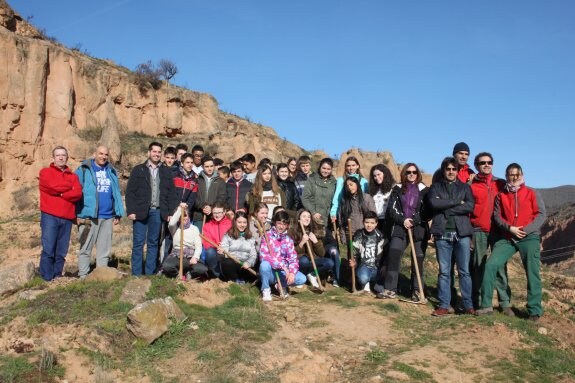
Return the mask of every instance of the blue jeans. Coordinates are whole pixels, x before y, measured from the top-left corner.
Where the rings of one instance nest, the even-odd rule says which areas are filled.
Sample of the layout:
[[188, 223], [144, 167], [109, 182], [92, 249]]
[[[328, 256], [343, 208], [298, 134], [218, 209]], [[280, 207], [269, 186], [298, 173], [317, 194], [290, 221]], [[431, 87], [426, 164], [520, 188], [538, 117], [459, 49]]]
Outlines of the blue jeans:
[[220, 274], [220, 268], [218, 262], [218, 258], [217, 249], [212, 247], [210, 248], [204, 249], [203, 254], [201, 254], [206, 256], [202, 262], [203, 262], [213, 274], [216, 278], [219, 278]]
[[[160, 209], [150, 209], [146, 218], [142, 220], [135, 220], [133, 223], [133, 232], [132, 267], [132, 275], [138, 276], [145, 272], [146, 275], [152, 275], [156, 272], [159, 249], [159, 241], [162, 224], [160, 213]], [[144, 242], [147, 246], [147, 250], [145, 262], [145, 269], [143, 270], [144, 263], [143, 254]]]
[[68, 250], [72, 225], [72, 220], [57, 217], [47, 213], [41, 212], [41, 219], [40, 223], [41, 229], [41, 241], [43, 249], [41, 253], [39, 270], [41, 275], [44, 280], [49, 281], [62, 275], [63, 268]]
[[451, 299], [451, 290], [450, 286], [452, 265], [451, 261], [453, 256], [458, 270], [460, 292], [462, 296], [465, 309], [472, 309], [473, 305], [471, 296], [472, 288], [471, 276], [469, 272], [470, 252], [470, 243], [471, 237], [467, 237], [457, 238], [453, 240], [435, 239], [439, 267], [438, 284], [438, 290], [439, 308], [449, 309]]
[[[327, 257], [313, 257], [319, 274], [324, 274], [328, 272], [333, 269], [334, 265], [334, 261]], [[299, 258], [300, 271], [305, 274], [314, 273], [313, 266], [310, 258], [306, 255], [304, 255]]]
[[364, 265], [360, 265], [356, 270], [356, 274], [358, 282], [361, 288], [363, 288], [367, 283], [376, 281], [377, 273], [378, 269], [375, 267], [371, 267]]
[[326, 257], [332, 260], [333, 262], [333, 272], [334, 280], [338, 282], [339, 282], [340, 278], [340, 274], [341, 262], [340, 254], [337, 246], [328, 246], [326, 250]]
[[[270, 284], [276, 283], [275, 272], [278, 272], [282, 285], [285, 288], [287, 285], [287, 281], [285, 273], [283, 270], [273, 270], [270, 263], [267, 261], [262, 261], [260, 265], [259, 271], [261, 280], [261, 290], [270, 289]], [[302, 273], [298, 271], [295, 276], [294, 285], [301, 285], [305, 284], [306, 280], [306, 276]]]

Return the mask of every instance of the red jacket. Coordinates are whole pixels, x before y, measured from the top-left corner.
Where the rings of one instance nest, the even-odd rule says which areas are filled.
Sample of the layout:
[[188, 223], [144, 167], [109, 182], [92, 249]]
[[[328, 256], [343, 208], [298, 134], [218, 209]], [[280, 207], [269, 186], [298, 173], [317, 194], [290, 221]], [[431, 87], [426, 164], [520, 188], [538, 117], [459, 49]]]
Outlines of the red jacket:
[[502, 231], [508, 235], [511, 226], [522, 227], [527, 234], [538, 232], [545, 219], [545, 209], [543, 201], [540, 195], [534, 190], [522, 184], [517, 192], [510, 192], [505, 190], [498, 194], [495, 200], [494, 211], [494, 222]]
[[475, 229], [479, 229], [484, 232], [490, 232], [494, 205], [494, 200], [498, 193], [502, 191], [505, 185], [505, 181], [497, 178], [492, 175], [485, 176], [478, 174], [473, 178], [471, 185], [472, 192], [475, 202], [474, 209], [470, 216], [472, 225]]
[[68, 166], [63, 170], [57, 167], [52, 163], [49, 167], [41, 169], [39, 176], [40, 202], [40, 210], [45, 213], [58, 217], [68, 219], [74, 219], [76, 216], [76, 211], [75, 202], [81, 199], [82, 195], [82, 187], [76, 174], [75, 175]]
[[[219, 245], [224, 235], [229, 231], [232, 226], [232, 222], [226, 215], [222, 220], [218, 221], [212, 220], [208, 221], [203, 227], [203, 236], [209, 239]], [[214, 246], [203, 240], [204, 249], [213, 248]]]
[[465, 183], [469, 183], [470, 177], [473, 173], [474, 175], [476, 173], [470, 168], [468, 164], [466, 164], [462, 167], [458, 169], [457, 177], [461, 182]]

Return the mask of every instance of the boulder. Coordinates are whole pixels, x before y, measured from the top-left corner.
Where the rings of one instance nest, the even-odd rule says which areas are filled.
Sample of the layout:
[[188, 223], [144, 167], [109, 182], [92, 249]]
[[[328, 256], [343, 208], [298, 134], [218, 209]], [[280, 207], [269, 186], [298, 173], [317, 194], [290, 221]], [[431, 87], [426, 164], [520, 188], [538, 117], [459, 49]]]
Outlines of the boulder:
[[128, 314], [127, 329], [137, 337], [144, 340], [149, 344], [167, 332], [170, 324], [173, 320], [178, 321], [185, 319], [185, 315], [171, 297], [156, 299], [139, 304], [132, 309]]
[[109, 281], [121, 279], [124, 275], [116, 269], [110, 267], [102, 266], [95, 269], [85, 277], [87, 281]]
[[0, 271], [0, 296], [8, 295], [18, 290], [34, 277], [35, 273], [35, 268], [34, 263], [28, 262], [7, 267], [1, 270]]
[[119, 299], [120, 302], [129, 303], [135, 305], [144, 302], [147, 294], [151, 287], [151, 280], [147, 279], [136, 278], [129, 281], [126, 284]]

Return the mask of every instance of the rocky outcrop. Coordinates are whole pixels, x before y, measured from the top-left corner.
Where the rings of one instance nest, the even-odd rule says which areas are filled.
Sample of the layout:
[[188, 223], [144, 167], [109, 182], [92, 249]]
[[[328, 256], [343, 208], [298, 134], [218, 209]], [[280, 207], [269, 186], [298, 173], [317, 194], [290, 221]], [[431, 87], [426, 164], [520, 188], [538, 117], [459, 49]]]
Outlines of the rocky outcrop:
[[85, 281], [99, 281], [103, 282], [117, 280], [123, 278], [124, 274], [120, 272], [115, 268], [105, 266], [101, 266], [96, 268], [86, 276]]
[[181, 321], [185, 319], [184, 314], [171, 297], [156, 299], [142, 303], [133, 308], [128, 314], [127, 329], [137, 337], [144, 340], [150, 344], [166, 332], [169, 326], [172, 321]]
[[575, 257], [575, 204], [567, 204], [562, 207], [557, 209], [555, 213], [551, 214], [541, 228], [542, 249], [541, 258], [542, 262], [548, 264], [553, 264], [561, 262]]

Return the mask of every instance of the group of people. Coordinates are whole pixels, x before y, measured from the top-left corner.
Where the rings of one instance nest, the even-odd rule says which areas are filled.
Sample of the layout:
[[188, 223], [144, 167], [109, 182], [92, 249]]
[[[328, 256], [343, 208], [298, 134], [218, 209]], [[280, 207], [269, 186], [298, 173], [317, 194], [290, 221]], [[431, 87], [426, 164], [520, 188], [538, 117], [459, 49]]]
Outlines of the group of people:
[[[421, 171], [415, 163], [407, 163], [401, 169], [398, 183], [384, 163], [373, 165], [367, 178], [363, 176], [358, 158], [346, 158], [344, 176], [335, 177], [333, 159], [323, 158], [313, 172], [311, 158], [303, 156], [275, 164], [265, 157], [257, 165], [255, 156], [249, 153], [225, 166], [223, 160], [209, 156], [199, 144], [189, 151], [185, 144], [164, 148], [158, 141], [149, 144], [146, 160], [132, 169], [125, 192], [125, 210], [117, 173], [108, 161], [109, 149], [98, 145], [92, 158], [85, 161], [74, 172], [67, 166], [68, 152], [63, 146], [53, 149], [53, 163], [40, 171], [42, 247], [39, 272], [46, 281], [61, 277], [73, 223], [77, 223], [80, 246], [78, 261], [79, 277], [84, 278], [90, 271], [92, 247], [96, 246], [96, 267], [107, 265], [110, 258], [113, 226], [124, 216], [133, 222], [132, 275], [160, 274], [174, 277], [182, 273], [185, 278], [218, 278], [239, 283], [252, 282], [258, 269], [263, 300], [272, 300], [272, 288], [287, 297], [290, 287], [302, 287], [306, 282], [319, 289], [322, 279], [329, 280], [335, 288], [342, 283], [339, 244], [350, 244], [349, 264], [361, 291], [374, 291], [379, 299], [398, 298], [401, 262], [404, 251], [411, 244], [415, 252], [411, 267], [410, 299], [421, 302], [425, 255], [430, 238], [435, 244], [438, 263], [438, 306], [433, 312], [433, 316], [446, 316], [458, 309], [463, 313], [480, 315], [491, 314], [493, 291], [497, 289], [500, 311], [513, 316], [505, 263], [515, 252], [519, 252], [527, 274], [529, 318], [536, 321], [542, 314], [539, 229], [545, 218], [544, 205], [537, 192], [524, 184], [522, 167], [514, 162], [506, 167], [504, 181], [493, 176], [493, 156], [486, 152], [477, 153], [474, 162], [477, 173], [467, 164], [471, 150], [463, 141], [455, 145], [452, 156], [443, 159], [430, 187], [423, 183]], [[456, 266], [463, 306], [459, 308], [454, 285]]]

